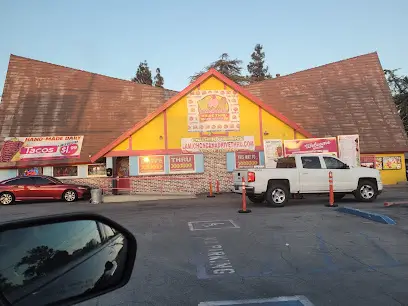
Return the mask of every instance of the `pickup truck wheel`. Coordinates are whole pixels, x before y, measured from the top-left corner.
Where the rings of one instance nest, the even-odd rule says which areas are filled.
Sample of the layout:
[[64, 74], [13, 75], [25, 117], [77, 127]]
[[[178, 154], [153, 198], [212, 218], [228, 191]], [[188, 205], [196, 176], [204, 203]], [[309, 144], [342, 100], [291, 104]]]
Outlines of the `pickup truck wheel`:
[[248, 195], [248, 198], [251, 202], [256, 203], [263, 203], [265, 200], [265, 196], [263, 195]]
[[355, 192], [355, 197], [358, 201], [365, 202], [370, 202], [374, 201], [377, 197], [378, 195], [377, 184], [369, 180], [363, 180], [359, 182], [357, 189]]
[[289, 193], [288, 189], [285, 185], [281, 184], [275, 184], [269, 187], [268, 188], [266, 194], [266, 199], [267, 203], [269, 206], [278, 207], [283, 207], [288, 201]]

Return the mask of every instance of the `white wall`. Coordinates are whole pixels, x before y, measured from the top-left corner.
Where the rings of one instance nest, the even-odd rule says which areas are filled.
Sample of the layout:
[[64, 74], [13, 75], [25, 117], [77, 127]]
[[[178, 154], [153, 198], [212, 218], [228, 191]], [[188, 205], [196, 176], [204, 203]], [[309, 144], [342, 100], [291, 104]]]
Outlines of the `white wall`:
[[0, 181], [6, 180], [7, 179], [12, 178], [18, 175], [18, 170], [16, 169], [0, 169]]

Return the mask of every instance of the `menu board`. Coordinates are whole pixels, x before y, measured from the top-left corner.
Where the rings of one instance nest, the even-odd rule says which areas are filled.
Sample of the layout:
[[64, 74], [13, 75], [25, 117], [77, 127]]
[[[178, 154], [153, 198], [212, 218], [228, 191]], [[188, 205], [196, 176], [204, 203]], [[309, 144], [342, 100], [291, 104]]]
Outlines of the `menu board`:
[[259, 165], [260, 165], [260, 157], [259, 152], [235, 152], [235, 169], [252, 168]]
[[360, 154], [359, 139], [359, 135], [341, 135], [339, 136], [338, 137], [338, 145], [339, 157], [343, 162], [352, 167], [356, 167], [360, 166]]
[[376, 159], [375, 155], [364, 155], [360, 157], [360, 159], [361, 167], [374, 168], [376, 167]]
[[402, 168], [402, 164], [401, 157], [399, 156], [386, 156], [388, 157], [383, 157], [383, 170], [399, 170]]
[[139, 159], [139, 174], [165, 174], [164, 157], [163, 155], [153, 155], [151, 156], [140, 156]]
[[383, 158], [381, 157], [376, 157], [376, 160], [375, 169], [380, 170], [384, 169], [383, 168]]
[[282, 140], [267, 139], [265, 140], [264, 141], [264, 146], [265, 166], [267, 168], [276, 168], [277, 160], [278, 158], [283, 157], [283, 149]]

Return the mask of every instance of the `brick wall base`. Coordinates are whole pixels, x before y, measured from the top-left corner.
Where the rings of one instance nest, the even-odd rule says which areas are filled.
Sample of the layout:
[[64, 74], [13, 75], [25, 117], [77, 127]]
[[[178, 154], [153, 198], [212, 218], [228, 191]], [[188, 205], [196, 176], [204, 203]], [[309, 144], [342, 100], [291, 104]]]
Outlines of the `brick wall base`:
[[[130, 194], [143, 193], [180, 193], [178, 192], [199, 194], [209, 192], [209, 181], [211, 177], [214, 193], [216, 190], [216, 181], [219, 181], [220, 192], [227, 192], [231, 191], [232, 185], [232, 173], [227, 172], [226, 153], [206, 153], [204, 156], [204, 173], [196, 174], [163, 175], [149, 176], [136, 176], [130, 178], [131, 182]], [[107, 194], [111, 194], [112, 182], [112, 178], [80, 178], [76, 179], [68, 179], [63, 181], [75, 183], [84, 184], [109, 190]]]

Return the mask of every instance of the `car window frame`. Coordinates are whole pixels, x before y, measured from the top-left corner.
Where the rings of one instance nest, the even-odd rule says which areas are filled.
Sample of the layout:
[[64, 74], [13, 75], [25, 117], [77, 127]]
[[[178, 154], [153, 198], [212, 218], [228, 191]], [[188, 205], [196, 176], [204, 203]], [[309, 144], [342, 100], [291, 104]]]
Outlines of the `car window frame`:
[[[4, 183], [4, 185], [9, 186], [17, 186], [15, 185], [27, 186], [34, 185], [34, 180], [30, 177], [17, 177], [19, 178], [14, 178]], [[22, 184], [17, 182], [20, 180], [27, 180], [31, 182], [31, 184]], [[8, 183], [11, 182], [15, 182], [11, 184]]]
[[[302, 166], [303, 169], [309, 169], [307, 170], [314, 169], [323, 169], [321, 160], [320, 156], [301, 156], [300, 159]], [[304, 167], [303, 162], [303, 158], [310, 158], [317, 159], [319, 163], [319, 168], [308, 168]]]
[[[323, 156], [323, 161], [326, 168], [326, 169], [335, 170], [342, 170], [349, 169], [345, 166], [347, 166], [347, 164], [334, 157], [330, 156]], [[336, 160], [337, 163], [341, 163], [343, 166], [339, 168], [338, 167], [336, 168], [329, 168], [327, 164], [326, 163], [326, 159], [329, 159]]]
[[[51, 185], [55, 185], [55, 182], [54, 182], [46, 177], [36, 176], [30, 178], [33, 179], [34, 183], [34, 185], [38, 186]], [[39, 179], [45, 180], [49, 182], [48, 184], [37, 184], [36, 180]]]

